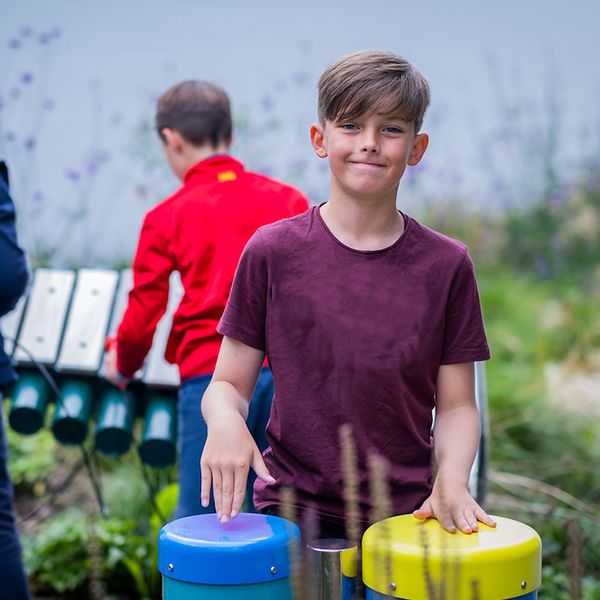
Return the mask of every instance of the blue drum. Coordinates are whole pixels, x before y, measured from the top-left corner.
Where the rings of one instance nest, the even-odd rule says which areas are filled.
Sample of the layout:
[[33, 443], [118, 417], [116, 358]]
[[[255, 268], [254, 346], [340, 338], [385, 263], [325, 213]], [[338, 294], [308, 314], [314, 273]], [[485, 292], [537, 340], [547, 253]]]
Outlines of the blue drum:
[[[176, 520], [165, 525], [160, 531], [158, 545], [158, 565], [163, 577], [163, 600], [292, 600], [291, 572], [293, 567], [289, 556], [297, 555], [300, 542], [300, 532], [296, 525], [280, 517], [242, 513], [226, 524], [221, 524], [215, 514], [197, 515]], [[295, 552], [289, 552], [294, 545]]]

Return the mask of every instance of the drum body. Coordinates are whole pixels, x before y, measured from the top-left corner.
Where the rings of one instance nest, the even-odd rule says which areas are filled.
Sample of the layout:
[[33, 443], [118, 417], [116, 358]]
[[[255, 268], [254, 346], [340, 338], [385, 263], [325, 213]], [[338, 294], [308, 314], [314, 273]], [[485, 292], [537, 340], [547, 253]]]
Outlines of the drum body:
[[493, 528], [480, 524], [478, 532], [470, 534], [445, 532], [437, 520], [418, 521], [411, 515], [401, 515], [376, 523], [365, 532], [363, 539], [363, 579], [369, 600], [395, 599], [412, 600], [425, 600], [429, 598], [444, 597], [484, 600], [532, 600], [537, 598], [537, 591], [541, 584], [541, 541], [538, 534], [530, 527], [514, 520], [496, 517], [497, 527]]
[[292, 545], [297, 549], [300, 542], [300, 534], [298, 528], [290, 522], [275, 516], [242, 513], [226, 524], [221, 524], [215, 514], [197, 515], [176, 520], [164, 526], [158, 537], [159, 569], [163, 576], [163, 600], [292, 600], [291, 572], [293, 568], [289, 557], [297, 553], [290, 552]]

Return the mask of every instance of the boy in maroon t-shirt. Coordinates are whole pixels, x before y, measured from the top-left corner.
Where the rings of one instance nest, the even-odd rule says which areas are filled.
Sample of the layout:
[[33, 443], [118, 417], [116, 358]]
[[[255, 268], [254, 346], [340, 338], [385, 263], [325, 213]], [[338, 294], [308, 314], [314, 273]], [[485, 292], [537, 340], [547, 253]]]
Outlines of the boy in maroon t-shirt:
[[[145, 216], [133, 265], [134, 285], [115, 339], [109, 341], [110, 350], [106, 359], [106, 378], [118, 385], [134, 374], [141, 366], [150, 348], [157, 323], [167, 308], [170, 274], [179, 271], [184, 292], [182, 299], [174, 315], [165, 358], [178, 366], [181, 380], [178, 401], [178, 444], [179, 494], [176, 517], [206, 512], [212, 508], [200, 505], [200, 494], [198, 457], [206, 439], [206, 427], [200, 411], [201, 398], [210, 381], [221, 342], [221, 335], [215, 330], [225, 306], [239, 257], [246, 243], [259, 226], [302, 213], [308, 208], [308, 201], [298, 189], [245, 169], [240, 162], [228, 154], [232, 138], [232, 121], [229, 98], [223, 89], [213, 84], [187, 80], [171, 88], [159, 99], [156, 117], [156, 126], [169, 165], [182, 184], [176, 192], [153, 208]], [[273, 389], [271, 373], [267, 366], [260, 371], [247, 424], [257, 444], [265, 448], [267, 444], [264, 432], [269, 415]]]
[[[256, 473], [255, 504], [263, 512], [277, 512], [281, 487], [293, 487], [299, 509], [315, 508], [328, 535], [344, 531], [343, 475], [339, 436], [340, 425], [349, 424], [356, 444], [360, 505], [364, 527], [370, 514], [368, 456], [374, 452], [384, 459], [394, 513], [414, 512], [416, 518], [436, 517], [448, 531], [476, 532], [478, 520], [492, 526], [494, 522], [468, 493], [467, 482], [481, 431], [475, 400], [473, 362], [489, 358], [473, 266], [465, 245], [430, 230], [396, 209], [398, 185], [407, 165], [417, 165], [428, 146], [428, 135], [419, 132], [429, 100], [429, 84], [412, 65], [391, 53], [369, 51], [344, 57], [325, 70], [319, 82], [319, 122], [311, 127], [311, 141], [317, 156], [328, 159], [330, 171], [330, 200], [302, 215], [260, 228], [244, 249], [225, 312], [217, 328], [224, 338], [212, 381], [203, 398], [203, 413], [208, 425], [208, 439], [201, 459], [203, 504], [208, 502], [211, 485], [222, 523], [239, 514], [250, 465]], [[261, 456], [245, 425], [249, 398], [266, 352], [273, 372], [275, 393], [267, 434], [270, 448]], [[432, 453], [437, 461], [437, 473], [432, 483]], [[437, 410], [431, 445], [432, 408]]]

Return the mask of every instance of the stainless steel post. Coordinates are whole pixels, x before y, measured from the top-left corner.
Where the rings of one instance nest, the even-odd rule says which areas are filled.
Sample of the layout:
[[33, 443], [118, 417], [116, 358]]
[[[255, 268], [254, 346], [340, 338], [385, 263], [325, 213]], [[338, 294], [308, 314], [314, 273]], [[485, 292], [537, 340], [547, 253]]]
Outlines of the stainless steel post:
[[357, 547], [350, 541], [343, 539], [326, 538], [315, 540], [307, 545], [308, 562], [311, 573], [310, 579], [313, 589], [312, 597], [316, 600], [351, 600], [355, 597], [356, 589], [357, 563]]

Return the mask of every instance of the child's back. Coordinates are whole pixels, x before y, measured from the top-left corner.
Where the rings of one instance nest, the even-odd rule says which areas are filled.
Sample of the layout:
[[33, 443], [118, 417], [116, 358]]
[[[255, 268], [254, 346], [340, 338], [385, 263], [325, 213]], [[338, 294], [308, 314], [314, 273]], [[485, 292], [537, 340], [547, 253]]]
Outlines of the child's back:
[[[303, 212], [308, 207], [305, 197], [294, 188], [245, 169], [241, 162], [226, 154], [210, 157], [190, 167], [184, 174], [182, 187], [173, 195], [152, 209], [146, 216], [133, 266], [136, 279], [128, 309], [119, 331], [120, 371], [129, 376], [139, 367], [151, 345], [157, 319], [163, 314], [148, 308], [156, 303], [164, 310], [168, 293], [169, 274], [175, 270], [180, 274], [184, 291], [183, 297], [175, 313], [166, 353], [167, 360], [178, 365], [182, 381], [213, 371], [221, 341], [216, 327], [224, 309], [239, 258], [246, 243], [258, 227]], [[139, 303], [139, 311], [135, 311], [135, 302]]]
[[[309, 207], [306, 198], [295, 188], [246, 170], [241, 162], [227, 154], [232, 138], [232, 122], [229, 100], [223, 89], [211, 84], [189, 80], [171, 88], [159, 99], [156, 126], [169, 164], [183, 186], [173, 195], [148, 212], [144, 220], [133, 265], [134, 285], [111, 352], [106, 362], [107, 378], [116, 383], [132, 376], [141, 366], [151, 346], [155, 329], [167, 306], [170, 274], [178, 270], [183, 284], [183, 297], [175, 313], [165, 358], [178, 366], [181, 379], [178, 400], [179, 499], [176, 513], [178, 517], [205, 512], [199, 501], [198, 458], [206, 440], [206, 426], [200, 412], [200, 401], [213, 372], [222, 338], [215, 329], [225, 306], [239, 257], [245, 244], [259, 226], [301, 213]], [[266, 447], [265, 430], [272, 398], [272, 377], [266, 366], [259, 374], [248, 424], [259, 447]]]

